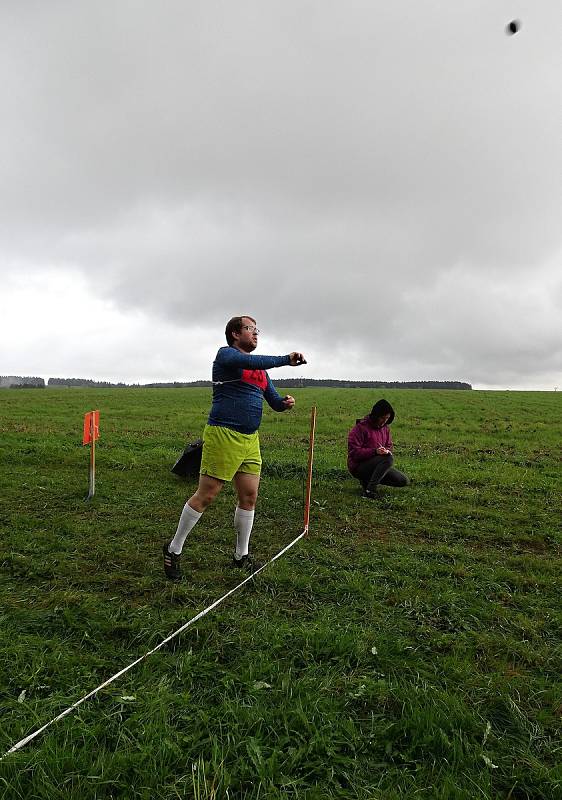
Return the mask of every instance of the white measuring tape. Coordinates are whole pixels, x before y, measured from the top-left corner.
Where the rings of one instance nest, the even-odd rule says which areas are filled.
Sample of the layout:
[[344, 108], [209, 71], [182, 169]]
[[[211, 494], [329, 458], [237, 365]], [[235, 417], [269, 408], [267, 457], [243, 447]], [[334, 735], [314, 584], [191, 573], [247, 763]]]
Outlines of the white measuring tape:
[[0, 762], [9, 755], [21, 749], [53, 724], [62, 719], [87, 700], [94, 696], [102, 689], [123, 675], [146, 658], [153, 654], [220, 604], [227, 598], [251, 580], [264, 569], [284, 554], [306, 534], [308, 525], [303, 532], [267, 562], [232, 589], [183, 625], [162, 641], [154, 648], [115, 674], [41, 727], [12, 746], [0, 759]]

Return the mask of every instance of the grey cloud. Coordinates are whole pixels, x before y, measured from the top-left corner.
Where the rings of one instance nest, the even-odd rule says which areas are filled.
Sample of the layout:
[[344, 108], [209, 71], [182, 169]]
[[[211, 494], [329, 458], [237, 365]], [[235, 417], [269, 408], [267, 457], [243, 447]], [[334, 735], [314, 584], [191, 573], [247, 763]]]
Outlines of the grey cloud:
[[[380, 6], [356, 2], [247, 2], [207, 3], [86, 3], [12, 4], [1, 15], [5, 42], [0, 60], [6, 123], [0, 131], [0, 209], [5, 229], [0, 235], [1, 258], [7, 270], [16, 260], [31, 271], [59, 265], [92, 276], [96, 291], [127, 309], [141, 308], [155, 318], [216, 328], [236, 309], [255, 310], [277, 339], [292, 325], [327, 353], [336, 334], [357, 357], [356, 368], [464, 379], [493, 384], [498, 376], [529, 383], [562, 371], [559, 282], [560, 228], [558, 87], [560, 74], [554, 1], [529, 7], [522, 32], [511, 39], [504, 35], [506, 4], [438, 2], [422, 8], [403, 1]], [[343, 357], [336, 362], [342, 378], [348, 368]]]

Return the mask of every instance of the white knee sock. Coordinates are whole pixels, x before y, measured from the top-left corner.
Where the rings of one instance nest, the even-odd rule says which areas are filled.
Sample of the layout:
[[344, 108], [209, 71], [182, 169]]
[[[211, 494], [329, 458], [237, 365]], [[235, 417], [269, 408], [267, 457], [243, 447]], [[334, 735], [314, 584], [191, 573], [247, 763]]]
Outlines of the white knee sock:
[[242, 509], [237, 506], [235, 510], [234, 520], [234, 524], [237, 536], [235, 555], [238, 558], [248, 554], [249, 548], [249, 542], [255, 514], [254, 510], [246, 510]]
[[201, 517], [202, 513], [196, 511], [186, 503], [181, 514], [176, 533], [173, 539], [169, 545], [169, 551], [177, 555], [181, 554], [184, 543], [189, 533]]

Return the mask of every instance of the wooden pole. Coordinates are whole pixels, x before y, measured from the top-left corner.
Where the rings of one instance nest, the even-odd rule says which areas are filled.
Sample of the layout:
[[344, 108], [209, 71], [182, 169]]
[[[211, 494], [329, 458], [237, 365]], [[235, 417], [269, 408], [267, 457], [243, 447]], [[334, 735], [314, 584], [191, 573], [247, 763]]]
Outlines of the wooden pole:
[[89, 484], [89, 491], [87, 499], [91, 499], [94, 495], [95, 491], [95, 416], [92, 411], [90, 418], [90, 433], [91, 437], [90, 448]]
[[304, 532], [306, 536], [308, 534], [310, 515], [311, 494], [312, 482], [312, 472], [314, 453], [314, 445], [316, 418], [316, 406], [313, 406], [311, 410], [310, 436], [309, 441], [308, 467], [306, 489], [304, 515]]

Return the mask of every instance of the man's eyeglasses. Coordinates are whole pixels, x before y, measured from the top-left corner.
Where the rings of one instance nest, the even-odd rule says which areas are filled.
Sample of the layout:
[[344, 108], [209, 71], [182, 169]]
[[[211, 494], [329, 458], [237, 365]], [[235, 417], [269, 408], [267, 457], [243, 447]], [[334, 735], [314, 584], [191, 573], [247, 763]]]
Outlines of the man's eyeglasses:
[[257, 327], [248, 325], [243, 325], [242, 328], [247, 330], [258, 335], [260, 334], [260, 330]]

